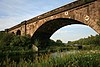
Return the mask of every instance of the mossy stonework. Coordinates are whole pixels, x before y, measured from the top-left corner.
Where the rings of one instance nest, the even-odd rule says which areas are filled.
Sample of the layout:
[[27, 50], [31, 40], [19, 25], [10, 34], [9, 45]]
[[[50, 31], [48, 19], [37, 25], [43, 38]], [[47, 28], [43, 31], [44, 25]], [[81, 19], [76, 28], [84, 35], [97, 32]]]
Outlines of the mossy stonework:
[[34, 39], [38, 38], [43, 40], [44, 39], [49, 39], [52, 34], [60, 28], [64, 26], [66, 26], [72, 24], [84, 24], [89, 26], [93, 29], [99, 34], [100, 34], [100, 24], [99, 26], [97, 22], [99, 21], [100, 15], [100, 0], [77, 0], [77, 1], [70, 3], [59, 8], [55, 9], [51, 11], [38, 16], [33, 18], [26, 21], [24, 21], [17, 25], [13, 27], [8, 29], [8, 32], [11, 33], [12, 33], [12, 32], [16, 34], [16, 31], [17, 33], [20, 29], [20, 33], [18, 34], [23, 35], [29, 34], [27, 35], [29, 35]]

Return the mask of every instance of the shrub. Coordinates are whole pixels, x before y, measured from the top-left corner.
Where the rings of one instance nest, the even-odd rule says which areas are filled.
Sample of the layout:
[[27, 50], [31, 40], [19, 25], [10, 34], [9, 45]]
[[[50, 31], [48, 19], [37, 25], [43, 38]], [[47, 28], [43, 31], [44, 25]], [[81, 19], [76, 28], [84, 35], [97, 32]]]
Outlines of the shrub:
[[22, 48], [21, 50], [30, 49], [31, 44], [32, 46], [31, 39], [31, 38], [27, 36], [21, 36], [8, 33], [2, 32], [0, 32], [0, 35], [3, 35], [1, 36], [0, 37], [0, 50], [16, 50]]

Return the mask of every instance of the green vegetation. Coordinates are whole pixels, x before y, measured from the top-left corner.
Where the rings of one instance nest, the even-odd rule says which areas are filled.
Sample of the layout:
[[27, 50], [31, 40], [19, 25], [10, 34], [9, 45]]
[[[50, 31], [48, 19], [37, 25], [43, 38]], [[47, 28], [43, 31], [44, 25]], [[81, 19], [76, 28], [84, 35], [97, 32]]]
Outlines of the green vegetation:
[[4, 32], [0, 32], [0, 61], [2, 64], [3, 60], [7, 60], [9, 58], [11, 63], [13, 61], [19, 62], [21, 58], [22, 60], [24, 58], [25, 59], [29, 59], [34, 58], [35, 54], [36, 55], [32, 50], [31, 45], [32, 47], [31, 43], [32, 45], [31, 40], [29, 36], [17, 36], [13, 34], [9, 34]]
[[[28, 36], [21, 36], [8, 33], [2, 31], [1, 33], [0, 31], [0, 62], [3, 63], [4, 61], [3, 60], [11, 59], [10, 60], [10, 62], [14, 61], [18, 63], [19, 63], [21, 59], [29, 60], [34, 61], [33, 59], [37, 56], [40, 56], [48, 52], [54, 52], [58, 51], [58, 47], [57, 49], [55, 49], [51, 47], [55, 47], [59, 46], [59, 51], [60, 49], [60, 47], [62, 43], [61, 44], [61, 40], [59, 44], [58, 42], [58, 46], [57, 43], [51, 40], [47, 43], [51, 43], [52, 45], [49, 44], [45, 46], [47, 47], [44, 49], [39, 50], [38, 52], [34, 52], [32, 49], [32, 47], [31, 38]], [[39, 42], [38, 39], [35, 43], [35, 45], [39, 47]], [[51, 50], [48, 50], [49, 49]]]
[[68, 43], [69, 44], [76, 44], [85, 45], [89, 45], [100, 46], [100, 35], [92, 36], [92, 35], [87, 38], [83, 38], [79, 40], [71, 42], [70, 40]]
[[46, 60], [44, 60], [39, 63], [36, 63], [32, 66], [40, 67], [38, 66], [43, 67], [99, 67], [100, 65], [100, 51], [78, 51], [77, 53], [69, 54], [58, 57], [53, 58], [53, 57], [50, 58]]
[[[0, 32], [0, 67], [95, 67], [93, 66], [98, 67], [100, 66], [100, 35], [92, 36], [87, 37], [89, 38], [83, 38], [79, 40], [71, 42], [70, 40], [67, 45], [60, 40], [57, 40], [56, 42], [52, 40], [50, 40], [46, 43], [45, 48], [42, 48], [41, 47], [40, 45], [41, 45], [39, 41], [40, 40], [36, 40], [34, 44], [35, 45], [39, 47], [40, 48], [41, 48], [41, 49], [37, 52], [33, 51], [32, 48], [31, 38], [28, 36], [19, 36], [19, 35], [17, 36], [13, 34], [9, 34], [4, 32]], [[52, 53], [56, 52], [63, 53], [65, 50], [65, 53], [60, 55], [61, 56], [52, 56]], [[77, 52], [68, 53], [67, 55], [66, 50], [72, 52], [69, 50], [77, 50]], [[84, 49], [83, 46], [81, 50], [79, 50], [79, 47], [80, 45], [84, 46]], [[75, 44], [79, 44], [79, 46], [75, 46]]]
[[0, 32], [0, 50], [5, 51], [12, 51], [16, 50], [14, 51], [19, 50], [19, 51], [22, 50], [29, 50], [31, 45], [31, 41], [29, 37], [27, 36], [17, 36], [13, 34], [9, 34], [4, 32]]
[[44, 56], [38, 57], [34, 59], [36, 61], [34, 62], [33, 62], [29, 60], [27, 61], [23, 59], [19, 61], [21, 62], [18, 63], [14, 62], [16, 61], [10, 62], [8, 58], [8, 60], [3, 62], [1, 66], [16, 67], [99, 67], [100, 65], [100, 51], [96, 50], [95, 51], [91, 50], [92, 51], [79, 51], [75, 53], [68, 54], [58, 57], [54, 57], [46, 55]]

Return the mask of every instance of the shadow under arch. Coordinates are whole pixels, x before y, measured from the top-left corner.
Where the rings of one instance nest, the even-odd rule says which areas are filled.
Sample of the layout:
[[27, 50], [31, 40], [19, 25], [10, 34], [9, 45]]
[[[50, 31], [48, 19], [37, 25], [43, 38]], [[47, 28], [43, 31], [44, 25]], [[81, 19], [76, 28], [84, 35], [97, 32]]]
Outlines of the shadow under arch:
[[58, 19], [54, 19], [46, 22], [39, 27], [33, 35], [32, 37], [32, 41], [37, 40], [42, 41], [40, 42], [45, 42], [50, 39], [50, 38], [53, 34], [55, 32], [62, 27], [73, 24], [81, 24], [85, 25], [85, 24], [76, 20], [67, 18], [56, 18]]
[[21, 31], [19, 30], [17, 30], [16, 35], [21, 35]]

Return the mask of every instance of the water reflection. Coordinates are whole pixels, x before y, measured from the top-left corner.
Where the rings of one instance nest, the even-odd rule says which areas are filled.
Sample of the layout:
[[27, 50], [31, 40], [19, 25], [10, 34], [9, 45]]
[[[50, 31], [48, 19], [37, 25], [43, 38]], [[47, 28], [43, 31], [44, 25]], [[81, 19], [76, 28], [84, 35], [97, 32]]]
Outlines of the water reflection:
[[71, 54], [79, 53], [79, 50], [73, 50], [69, 51], [59, 52], [52, 53], [51, 56], [52, 57], [56, 58], [57, 57], [62, 57], [66, 55]]

